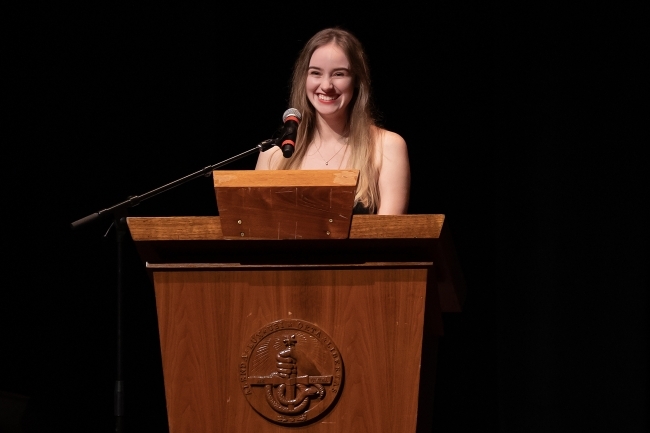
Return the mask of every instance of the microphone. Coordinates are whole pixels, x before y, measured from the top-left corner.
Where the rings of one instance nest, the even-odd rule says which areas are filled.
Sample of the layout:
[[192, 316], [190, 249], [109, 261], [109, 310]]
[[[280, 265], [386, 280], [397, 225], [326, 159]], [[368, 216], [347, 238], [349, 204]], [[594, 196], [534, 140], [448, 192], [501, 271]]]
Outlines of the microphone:
[[301, 120], [301, 114], [296, 108], [289, 108], [284, 112], [283, 117], [284, 126], [283, 126], [281, 135], [278, 141], [284, 157], [288, 158], [292, 156], [295, 149], [295, 143], [298, 126]]

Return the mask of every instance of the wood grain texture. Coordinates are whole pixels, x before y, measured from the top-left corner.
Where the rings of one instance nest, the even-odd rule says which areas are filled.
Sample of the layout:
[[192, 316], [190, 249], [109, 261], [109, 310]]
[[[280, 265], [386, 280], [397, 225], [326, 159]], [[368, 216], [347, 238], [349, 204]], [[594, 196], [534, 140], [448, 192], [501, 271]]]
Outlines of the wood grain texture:
[[312, 239], [346, 239], [349, 233], [355, 190], [355, 186], [314, 186], [288, 187], [215, 187], [223, 235], [224, 239], [271, 239], [278, 240], [289, 239], [293, 240]]
[[127, 223], [132, 237], [135, 242], [153, 240], [157, 241], [170, 240], [223, 240], [220, 218], [216, 217], [131, 217], [127, 218]]
[[[349, 239], [385, 239], [414, 238], [435, 239], [439, 238], [444, 222], [445, 216], [437, 214], [431, 215], [401, 215], [397, 216], [379, 215], [352, 215]], [[161, 240], [223, 240], [220, 216], [213, 217], [129, 217], [127, 221], [132, 237], [135, 241]]]
[[351, 186], [355, 188], [357, 184], [359, 175], [359, 170], [238, 170], [240, 171], [215, 170], [213, 172], [214, 188], [233, 187], [237, 188], [246, 187], [286, 187], [309, 186]]
[[[355, 432], [415, 433], [416, 425], [420, 361], [428, 269], [361, 269], [307, 269], [289, 270], [155, 271], [154, 277], [169, 420], [171, 433], [228, 431], [277, 433], [298, 430], [312, 433]], [[257, 414], [248, 403], [241, 390], [238, 373], [241, 352], [250, 336], [266, 324], [282, 318], [302, 319], [314, 323], [330, 335], [340, 349], [345, 369], [345, 382], [337, 405], [323, 418], [307, 426], [291, 428], [271, 423]]]
[[349, 239], [378, 239], [401, 238], [426, 238], [437, 239], [440, 235], [444, 222], [445, 216], [440, 214], [435, 214], [431, 215], [357, 215], [353, 216]]

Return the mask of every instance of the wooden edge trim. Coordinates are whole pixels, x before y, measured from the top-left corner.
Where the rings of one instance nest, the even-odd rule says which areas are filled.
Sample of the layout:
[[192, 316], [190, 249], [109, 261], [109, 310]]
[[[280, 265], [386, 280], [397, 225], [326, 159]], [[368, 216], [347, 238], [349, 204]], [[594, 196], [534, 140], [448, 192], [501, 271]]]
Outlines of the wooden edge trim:
[[180, 240], [224, 240], [219, 217], [212, 216], [212, 217], [131, 217], [127, 218], [127, 223], [132, 237], [134, 241]]
[[431, 215], [353, 215], [350, 231], [349, 239], [376, 239], [399, 238], [439, 238], [445, 217], [443, 214], [433, 214]]
[[428, 268], [433, 266], [433, 262], [369, 262], [354, 264], [258, 264], [222, 263], [152, 263], [146, 262], [146, 268], [152, 270], [211, 269], [217, 269], [221, 270], [232, 269], [291, 268], [315, 269], [320, 268], [357, 268], [361, 267], [366, 268], [400, 268], [407, 267], [411, 268], [416, 267]]
[[314, 186], [332, 187], [335, 186], [349, 186], [356, 187], [359, 176], [359, 170], [239, 170], [229, 171], [215, 170], [213, 173], [214, 188], [233, 187], [241, 188], [250, 187], [291, 187]]
[[[428, 238], [435, 239], [439, 238], [444, 223], [445, 215], [441, 214], [426, 215], [353, 215], [351, 225], [349, 239], [371, 239]], [[127, 217], [127, 222], [133, 241], [182, 240], [224, 240], [219, 216], [209, 217]], [[229, 240], [234, 243], [239, 240]]]

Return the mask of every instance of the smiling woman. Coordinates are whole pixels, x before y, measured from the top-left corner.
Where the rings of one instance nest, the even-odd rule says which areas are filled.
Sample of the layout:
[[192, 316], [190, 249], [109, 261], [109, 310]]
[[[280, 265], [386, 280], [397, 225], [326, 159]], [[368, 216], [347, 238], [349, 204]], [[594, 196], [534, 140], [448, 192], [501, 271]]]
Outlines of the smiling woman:
[[351, 168], [360, 170], [360, 176], [355, 198], [355, 211], [382, 214], [403, 214], [407, 212], [410, 186], [410, 171], [406, 143], [400, 135], [378, 127], [372, 113], [369, 72], [363, 48], [357, 38], [348, 32], [340, 29], [325, 29], [313, 36], [304, 47], [294, 67], [291, 95], [291, 106], [299, 110], [302, 115], [302, 121], [298, 129], [295, 152], [292, 158], [284, 158], [277, 147], [260, 154], [256, 169], [338, 169]]

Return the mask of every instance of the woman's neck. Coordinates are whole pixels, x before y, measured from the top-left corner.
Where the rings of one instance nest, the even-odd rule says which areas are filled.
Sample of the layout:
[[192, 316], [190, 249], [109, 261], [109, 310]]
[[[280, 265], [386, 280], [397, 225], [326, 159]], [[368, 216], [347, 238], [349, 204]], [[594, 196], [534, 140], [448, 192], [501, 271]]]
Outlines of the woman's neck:
[[316, 131], [316, 139], [323, 143], [337, 143], [335, 142], [343, 143], [347, 140], [348, 134], [348, 130], [347, 119], [339, 117], [332, 119], [326, 119], [317, 114]]

